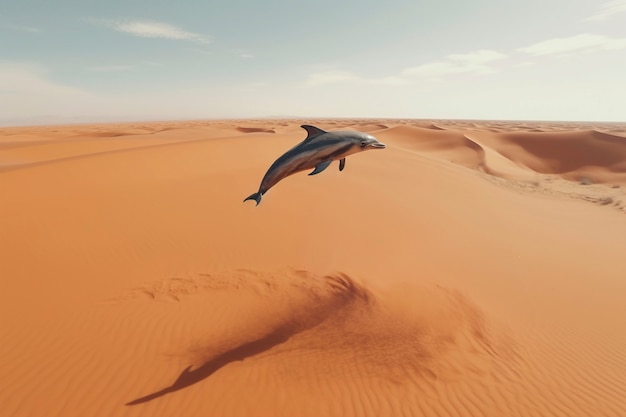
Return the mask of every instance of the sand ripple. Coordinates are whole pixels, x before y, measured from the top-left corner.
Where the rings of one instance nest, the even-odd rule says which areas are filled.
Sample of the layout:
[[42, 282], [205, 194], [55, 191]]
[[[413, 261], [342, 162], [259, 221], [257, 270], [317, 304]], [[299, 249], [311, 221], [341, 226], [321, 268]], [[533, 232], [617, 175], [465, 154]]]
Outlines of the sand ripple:
[[[226, 377], [235, 363], [242, 362], [233, 371], [234, 379], [243, 373], [252, 380], [264, 378], [264, 385], [255, 387], [255, 396], [262, 396], [266, 414], [303, 412], [300, 404], [285, 402], [282, 396], [302, 398], [314, 384], [325, 399], [306, 411], [307, 415], [331, 414], [336, 415], [354, 414], [395, 415], [401, 408], [420, 410], [428, 415], [439, 414], [449, 415], [456, 408], [470, 410], [454, 402], [465, 401], [477, 389], [476, 382], [486, 386], [495, 382], [489, 374], [496, 373], [503, 379], [515, 374], [515, 354], [511, 340], [494, 332], [485, 316], [460, 293], [442, 288], [420, 288], [375, 292], [346, 274], [320, 276], [304, 271], [265, 273], [254, 271], [240, 271], [221, 275], [198, 274], [166, 281], [132, 290], [117, 301], [151, 302], [168, 301], [185, 302], [188, 297], [206, 297], [207, 301], [218, 292], [222, 298], [232, 298], [231, 309], [240, 309], [239, 302], [257, 306], [253, 320], [230, 323], [240, 329], [234, 334], [216, 322], [205, 352], [195, 343], [192, 356], [196, 358], [177, 375], [173, 375], [169, 387], [156, 387], [155, 391], [131, 400], [128, 404], [139, 406], [144, 403], [162, 401], [162, 397], [196, 384], [203, 384], [206, 397], [228, 395], [222, 391], [217, 394], [211, 380], [219, 372]], [[402, 403], [380, 394], [389, 389], [417, 396], [413, 401]], [[460, 398], [450, 398], [437, 391], [449, 383], [458, 387]], [[423, 395], [436, 396], [440, 410], [421, 404], [418, 398]], [[472, 386], [462, 384], [460, 376], [466, 374], [475, 375]], [[367, 409], [352, 409], [357, 404], [371, 404]], [[484, 404], [475, 411], [485, 411]], [[460, 354], [465, 360], [453, 359]], [[215, 313], [218, 317], [228, 313]]]

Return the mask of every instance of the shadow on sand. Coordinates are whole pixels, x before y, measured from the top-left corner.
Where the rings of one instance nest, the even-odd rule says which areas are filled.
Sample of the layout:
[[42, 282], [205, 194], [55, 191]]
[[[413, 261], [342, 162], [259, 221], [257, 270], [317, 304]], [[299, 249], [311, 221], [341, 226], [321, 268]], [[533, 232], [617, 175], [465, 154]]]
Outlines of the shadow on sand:
[[193, 364], [184, 369], [172, 385], [161, 390], [126, 403], [127, 406], [141, 404], [153, 400], [162, 396], [182, 389], [206, 379], [221, 368], [234, 361], [240, 361], [268, 350], [287, 341], [294, 335], [317, 326], [327, 318], [357, 299], [367, 300], [369, 295], [344, 273], [336, 276], [324, 276], [324, 283], [329, 290], [327, 297], [322, 300], [318, 300], [315, 306], [309, 306], [300, 314], [296, 314], [287, 322], [280, 325], [272, 331], [259, 339], [245, 343], [221, 354], [203, 364], [196, 369], [190, 370]]
[[283, 326], [276, 329], [269, 334], [255, 341], [249, 342], [228, 351], [205, 363], [196, 369], [190, 371], [191, 365], [183, 370], [174, 383], [170, 386], [161, 390], [146, 396], [139, 398], [128, 403], [125, 405], [135, 405], [150, 401], [169, 393], [179, 390], [196, 383], [208, 377], [224, 366], [235, 361], [240, 361], [268, 350], [277, 345], [286, 342], [295, 332], [288, 326]]

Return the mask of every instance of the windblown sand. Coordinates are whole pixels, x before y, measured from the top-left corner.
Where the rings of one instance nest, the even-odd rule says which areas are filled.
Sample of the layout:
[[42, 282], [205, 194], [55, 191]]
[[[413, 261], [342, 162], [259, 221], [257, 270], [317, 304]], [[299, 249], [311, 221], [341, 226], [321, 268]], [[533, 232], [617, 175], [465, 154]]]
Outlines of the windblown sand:
[[[246, 120], [0, 128], [0, 336], [0, 416], [625, 416], [626, 408], [626, 125], [614, 124], [392, 120]], [[374, 135], [389, 147], [350, 156], [342, 173], [336, 163], [320, 175], [295, 174], [269, 190], [258, 207], [243, 198], [256, 191], [268, 167], [281, 154], [304, 138], [303, 122], [329, 130], [360, 130]]]

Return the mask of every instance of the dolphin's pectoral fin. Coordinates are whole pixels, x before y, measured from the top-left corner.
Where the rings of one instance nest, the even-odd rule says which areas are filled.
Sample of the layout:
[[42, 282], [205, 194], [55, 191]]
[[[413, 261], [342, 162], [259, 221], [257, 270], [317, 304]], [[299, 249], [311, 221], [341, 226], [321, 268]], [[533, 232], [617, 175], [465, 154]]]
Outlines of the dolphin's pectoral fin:
[[324, 161], [318, 164], [312, 172], [307, 175], [314, 175], [319, 173], [323, 171], [331, 164], [332, 160], [326, 160], [328, 161]]
[[345, 168], [345, 164], [346, 162], [345, 158], [341, 158], [340, 160], [339, 167], [339, 171], [341, 171]]

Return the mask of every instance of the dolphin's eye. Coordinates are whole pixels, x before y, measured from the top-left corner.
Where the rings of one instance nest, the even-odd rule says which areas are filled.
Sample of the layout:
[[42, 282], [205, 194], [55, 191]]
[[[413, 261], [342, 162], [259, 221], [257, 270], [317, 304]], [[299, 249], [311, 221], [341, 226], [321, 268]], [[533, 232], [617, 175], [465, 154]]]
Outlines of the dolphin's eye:
[[361, 141], [360, 146], [363, 147], [367, 146], [367, 142], [365, 141]]

